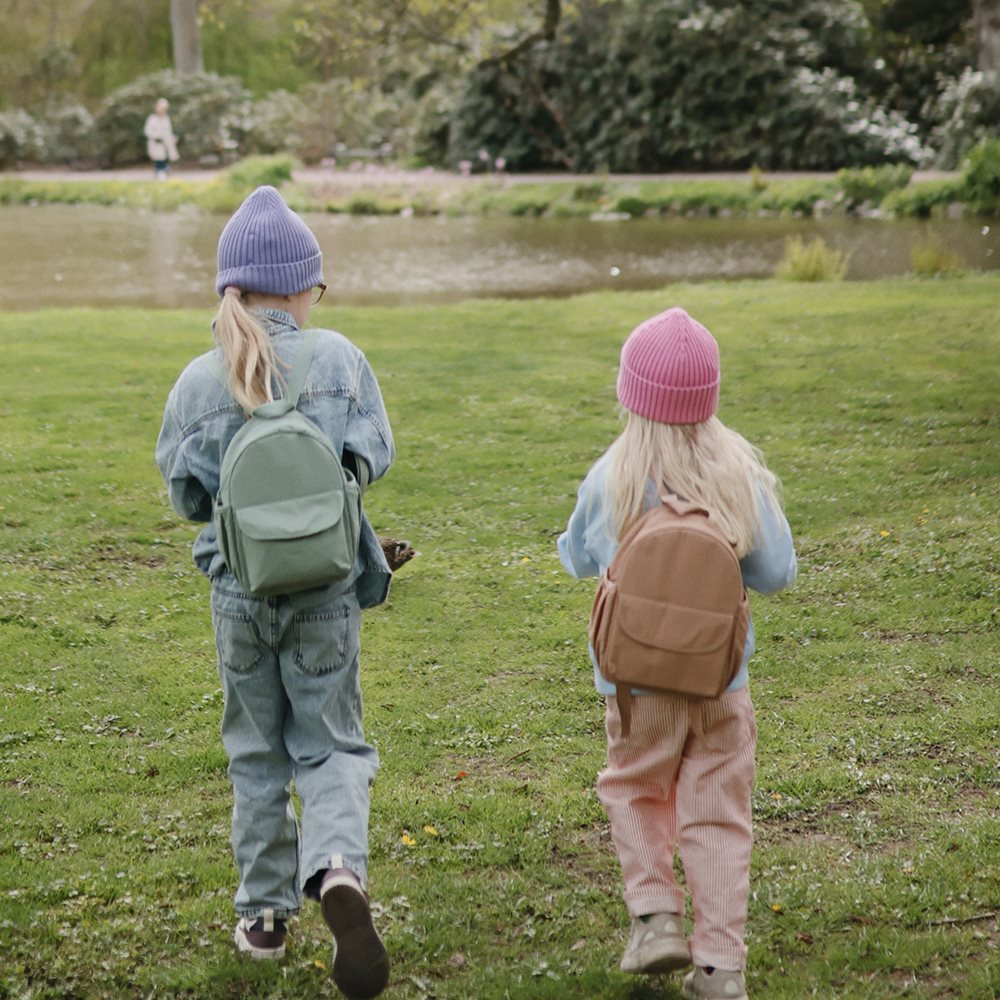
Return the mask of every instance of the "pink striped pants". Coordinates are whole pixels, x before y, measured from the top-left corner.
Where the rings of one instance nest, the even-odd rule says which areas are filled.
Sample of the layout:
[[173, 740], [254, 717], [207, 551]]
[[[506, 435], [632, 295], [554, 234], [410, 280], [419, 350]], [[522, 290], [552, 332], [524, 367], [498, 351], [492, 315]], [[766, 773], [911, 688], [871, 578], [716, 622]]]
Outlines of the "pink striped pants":
[[693, 963], [729, 970], [743, 970], [747, 951], [743, 938], [747, 915], [752, 838], [751, 797], [755, 773], [756, 720], [747, 687], [701, 702], [658, 692], [633, 698], [630, 736], [622, 739], [620, 718], [615, 697], [607, 697], [606, 724], [609, 762], [597, 779], [597, 792], [608, 816], [625, 883], [624, 899], [631, 917], [661, 912], [685, 913], [685, 893], [674, 878], [673, 857], [678, 848], [693, 904], [694, 931], [690, 941]]

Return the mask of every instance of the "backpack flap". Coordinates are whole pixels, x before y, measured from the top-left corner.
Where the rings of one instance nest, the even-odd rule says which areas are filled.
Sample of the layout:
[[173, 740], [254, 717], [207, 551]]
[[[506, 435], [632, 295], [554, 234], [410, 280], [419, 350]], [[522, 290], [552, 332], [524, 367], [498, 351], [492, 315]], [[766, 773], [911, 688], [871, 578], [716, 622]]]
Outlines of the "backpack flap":
[[616, 612], [621, 630], [639, 647], [649, 649], [652, 656], [695, 656], [715, 653], [731, 640], [733, 628], [733, 615], [672, 605], [634, 595], [620, 595]]
[[286, 539], [311, 536], [331, 528], [342, 519], [344, 508], [344, 493], [333, 490], [308, 497], [299, 497], [274, 501], [240, 509], [235, 512], [235, 518], [240, 531], [250, 538], [262, 541]]

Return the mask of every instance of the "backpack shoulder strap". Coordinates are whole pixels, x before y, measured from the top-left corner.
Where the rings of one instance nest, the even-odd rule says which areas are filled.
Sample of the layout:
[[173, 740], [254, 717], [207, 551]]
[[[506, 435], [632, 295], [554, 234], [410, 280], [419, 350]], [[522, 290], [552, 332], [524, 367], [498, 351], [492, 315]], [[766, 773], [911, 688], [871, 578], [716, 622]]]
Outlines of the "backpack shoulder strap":
[[319, 330], [312, 329], [306, 331], [288, 379], [285, 395], [280, 399], [262, 404], [254, 409], [252, 416], [266, 418], [280, 417], [296, 407], [304, 384], [307, 371], [313, 356]]
[[696, 503], [685, 500], [673, 493], [667, 493], [660, 496], [661, 503], [677, 515], [685, 515], [691, 513], [699, 513], [707, 517], [709, 513], [705, 508]]

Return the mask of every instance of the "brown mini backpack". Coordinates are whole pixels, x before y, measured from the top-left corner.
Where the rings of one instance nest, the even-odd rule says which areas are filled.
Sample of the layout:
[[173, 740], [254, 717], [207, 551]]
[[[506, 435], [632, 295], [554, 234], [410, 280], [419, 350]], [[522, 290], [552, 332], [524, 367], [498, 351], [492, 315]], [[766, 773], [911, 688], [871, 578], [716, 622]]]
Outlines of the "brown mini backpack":
[[741, 664], [749, 623], [749, 605], [735, 548], [704, 508], [668, 493], [624, 535], [611, 564], [601, 578], [590, 616], [589, 636], [602, 677], [615, 685], [623, 736], [630, 734], [632, 688], [669, 692], [695, 698], [716, 698], [725, 690]]

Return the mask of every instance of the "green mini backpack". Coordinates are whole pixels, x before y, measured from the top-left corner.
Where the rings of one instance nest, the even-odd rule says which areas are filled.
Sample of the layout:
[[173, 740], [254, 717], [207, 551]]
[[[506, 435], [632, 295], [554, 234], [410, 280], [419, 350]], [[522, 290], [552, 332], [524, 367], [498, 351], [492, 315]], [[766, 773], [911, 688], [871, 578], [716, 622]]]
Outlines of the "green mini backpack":
[[[220, 550], [230, 571], [248, 593], [263, 596], [286, 594], [326, 585], [347, 578], [356, 560], [361, 530], [361, 497], [367, 481], [367, 465], [358, 459], [360, 482], [343, 464], [326, 435], [296, 408], [317, 338], [317, 330], [307, 331], [290, 375], [284, 398], [258, 406], [233, 438], [224, 455], [214, 513]], [[216, 370], [212, 373], [225, 385], [224, 374]]]

